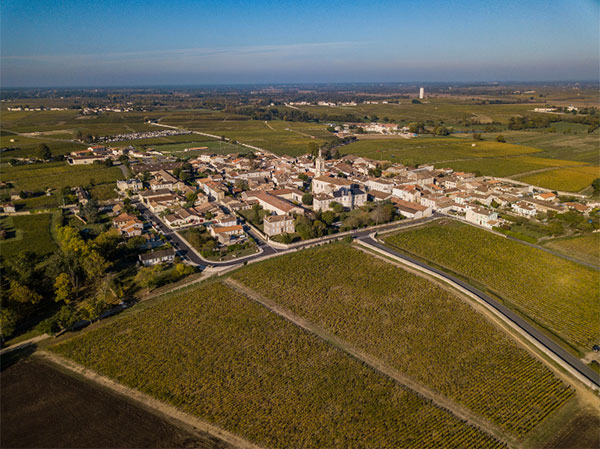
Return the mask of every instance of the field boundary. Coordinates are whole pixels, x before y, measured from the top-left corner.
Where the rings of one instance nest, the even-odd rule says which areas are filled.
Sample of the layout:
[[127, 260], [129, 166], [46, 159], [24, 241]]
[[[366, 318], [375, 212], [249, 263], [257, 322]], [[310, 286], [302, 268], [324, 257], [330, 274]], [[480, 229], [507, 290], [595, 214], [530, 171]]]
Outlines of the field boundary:
[[355, 347], [349, 343], [331, 334], [319, 326], [295, 314], [232, 278], [228, 277], [223, 282], [246, 297], [258, 303], [267, 309], [329, 344], [344, 352], [348, 355], [398, 383], [403, 387], [420, 396], [435, 406], [445, 410], [459, 419], [510, 446], [516, 446], [516, 440], [512, 438], [507, 438], [507, 435], [495, 426], [467, 409], [420, 384], [396, 370], [386, 365], [381, 361]]
[[185, 413], [171, 405], [164, 403], [141, 392], [121, 384], [107, 377], [97, 373], [74, 362], [57, 355], [44, 350], [37, 353], [42, 358], [70, 371], [80, 375], [117, 393], [135, 401], [175, 420], [216, 437], [240, 449], [262, 449], [262, 447], [249, 442], [242, 438], [197, 417]]

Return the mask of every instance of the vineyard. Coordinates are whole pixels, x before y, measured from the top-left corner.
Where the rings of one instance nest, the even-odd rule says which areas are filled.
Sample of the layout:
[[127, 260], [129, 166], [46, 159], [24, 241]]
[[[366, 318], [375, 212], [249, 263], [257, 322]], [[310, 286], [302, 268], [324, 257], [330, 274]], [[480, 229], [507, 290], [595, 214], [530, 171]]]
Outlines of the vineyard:
[[245, 267], [231, 275], [238, 281], [374, 356], [420, 383], [461, 404], [517, 437], [524, 435], [557, 409], [573, 395], [573, 391], [559, 380], [543, 365], [464, 302], [439, 286], [342, 243], [299, 252]]
[[432, 261], [466, 277], [481, 283], [502, 297], [512, 306], [562, 338], [567, 342], [588, 352], [600, 334], [600, 293], [597, 287], [600, 279], [597, 271], [537, 249], [512, 241], [477, 228], [452, 221], [447, 221], [442, 224], [427, 226], [393, 235], [385, 239], [388, 244]]
[[346, 447], [409, 448], [466, 447], [489, 448], [503, 447], [502, 443], [459, 420], [449, 413], [432, 405], [399, 385], [223, 285], [219, 283], [211, 283], [170, 298], [142, 311], [124, 316], [109, 324], [55, 346], [53, 350], [113, 379], [173, 405], [265, 447], [282, 448]]

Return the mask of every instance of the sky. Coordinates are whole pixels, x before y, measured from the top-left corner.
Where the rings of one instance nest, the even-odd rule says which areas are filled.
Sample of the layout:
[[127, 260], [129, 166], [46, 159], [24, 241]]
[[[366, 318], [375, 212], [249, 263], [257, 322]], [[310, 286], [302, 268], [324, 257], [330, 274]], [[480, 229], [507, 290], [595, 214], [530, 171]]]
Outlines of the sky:
[[350, 82], [437, 82], [597, 80], [599, 76], [600, 52], [600, 0], [527, 0], [483, 1], [479, 0], [411, 1], [282, 1], [70, 0], [1, 0], [0, 8], [0, 86], [5, 87], [117, 86]]

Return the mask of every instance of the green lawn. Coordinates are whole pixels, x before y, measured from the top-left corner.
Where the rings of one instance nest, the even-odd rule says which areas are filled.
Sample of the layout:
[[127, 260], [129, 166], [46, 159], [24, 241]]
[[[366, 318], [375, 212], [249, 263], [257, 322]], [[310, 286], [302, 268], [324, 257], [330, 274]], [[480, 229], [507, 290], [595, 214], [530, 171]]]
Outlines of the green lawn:
[[134, 310], [99, 328], [81, 334], [51, 349], [115, 380], [157, 398], [264, 447], [279, 448], [338, 448], [361, 447], [396, 448], [475, 447], [482, 448], [503, 447], [498, 442], [400, 386], [396, 383], [220, 283], [209, 283], [169, 297], [154, 306], [141, 311]]
[[8, 237], [5, 241], [0, 241], [0, 253], [3, 258], [8, 258], [24, 251], [32, 251], [42, 255], [52, 253], [57, 247], [52, 237], [52, 228], [55, 224], [52, 213], [14, 216], [4, 216], [0, 218], [2, 228], [8, 230]]
[[450, 220], [440, 222], [391, 235], [385, 239], [386, 243], [437, 264], [483, 285], [499, 296], [512, 308], [519, 311], [569, 344], [583, 352], [589, 351], [600, 333], [600, 292], [597, 287], [600, 280], [600, 274], [594, 270], [548, 253], [496, 235], [484, 230]]

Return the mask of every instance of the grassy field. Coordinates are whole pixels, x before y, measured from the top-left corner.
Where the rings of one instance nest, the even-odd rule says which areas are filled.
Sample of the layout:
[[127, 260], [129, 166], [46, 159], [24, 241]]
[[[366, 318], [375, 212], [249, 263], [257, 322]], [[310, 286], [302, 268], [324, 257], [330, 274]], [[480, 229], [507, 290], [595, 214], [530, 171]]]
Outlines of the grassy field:
[[572, 391], [550, 373], [548, 369], [463, 301], [440, 286], [346, 245], [337, 244], [300, 252], [248, 266], [233, 274], [235, 279], [339, 337], [357, 346], [422, 384], [458, 402], [512, 434], [522, 436], [532, 429], [572, 395]]
[[72, 138], [78, 130], [84, 135], [89, 134], [97, 136], [111, 135], [136, 131], [156, 130], [154, 126], [144, 123], [144, 118], [149, 114], [141, 112], [121, 113], [105, 113], [98, 115], [81, 116], [77, 110], [70, 110], [66, 111], [20, 111], [14, 112], [2, 111], [2, 129], [22, 133], [46, 133], [47, 137], [64, 138]]
[[470, 140], [451, 137], [440, 138], [426, 137], [419, 137], [412, 139], [401, 138], [390, 140], [361, 140], [339, 148], [343, 154], [354, 154], [378, 160], [385, 160], [393, 162], [399, 162], [411, 165], [436, 162], [444, 165], [445, 161], [453, 161], [467, 159], [475, 159], [514, 156], [539, 152], [536, 148], [492, 142], [474, 142]]
[[[15, 148], [17, 149], [4, 152], [0, 154], [0, 161], [6, 161], [13, 158], [34, 157], [38, 157], [39, 151], [39, 145], [43, 143], [47, 144], [54, 156], [63, 155], [67, 154], [73, 151], [85, 149], [87, 145], [72, 142], [58, 141], [46, 138], [42, 136], [36, 137], [29, 137], [12, 134], [0, 136], [0, 148]], [[56, 138], [56, 136], [51, 137]]]
[[597, 287], [600, 279], [597, 271], [542, 251], [474, 227], [448, 220], [441, 223], [425, 226], [390, 236], [385, 239], [390, 246], [402, 249], [447, 268], [463, 276], [482, 284], [501, 297], [510, 307], [519, 311], [583, 352], [589, 351], [600, 333], [600, 293]]
[[109, 324], [56, 346], [53, 350], [113, 379], [165, 401], [265, 447], [327, 448], [370, 447], [388, 448], [409, 447], [419, 448], [450, 447], [500, 447], [501, 444], [420, 398], [397, 384], [223, 285], [212, 283], [175, 296], [142, 311], [129, 314]]
[[53, 252], [57, 247], [52, 237], [53, 214], [45, 213], [47, 214], [40, 214], [13, 216], [4, 216], [0, 218], [0, 222], [3, 229], [7, 230], [8, 234], [8, 238], [0, 242], [0, 253], [3, 258], [10, 257], [24, 251], [32, 251], [37, 253], [43, 255]]
[[588, 187], [595, 179], [600, 178], [600, 166], [580, 166], [582, 167], [564, 168], [560, 168], [516, 178], [520, 181], [530, 184], [550, 189], [572, 192], [578, 192]]
[[519, 156], [513, 157], [490, 158], [467, 160], [463, 161], [447, 162], [438, 165], [452, 168], [457, 171], [474, 172], [478, 172], [485, 175], [500, 177], [505, 177], [521, 173], [558, 166], [580, 166], [582, 162], [545, 158], [530, 156]]
[[30, 191], [45, 190], [46, 188], [61, 189], [66, 186], [88, 186], [92, 180], [94, 185], [109, 183], [114, 183], [116, 180], [124, 178], [119, 167], [109, 167], [99, 164], [73, 166], [63, 162], [46, 163], [11, 166], [3, 163], [0, 167], [0, 175], [5, 182], [9, 182], [13, 184], [13, 190], [17, 192], [23, 190]]
[[[538, 155], [547, 158], [554, 158], [586, 162], [596, 165], [600, 165], [600, 152], [598, 152], [598, 141], [600, 137], [600, 131], [596, 130], [593, 134], [584, 133], [574, 134], [551, 133], [540, 131], [518, 131], [502, 132], [508, 142], [511, 143], [524, 145], [541, 149], [544, 152]], [[488, 137], [491, 139], [495, 138], [495, 134]]]
[[552, 240], [544, 242], [544, 246], [551, 249], [582, 260], [600, 266], [600, 233], [592, 233], [578, 236]]
[[464, 100], [444, 98], [428, 98], [421, 104], [412, 104], [410, 99], [402, 99], [399, 104], [380, 104], [374, 105], [362, 104], [355, 106], [327, 107], [319, 106], [300, 106], [299, 108], [308, 112], [316, 114], [328, 114], [332, 115], [348, 113], [353, 113], [360, 117], [377, 115], [382, 120], [385, 116], [394, 121], [407, 123], [411, 122], [432, 120], [436, 122], [455, 123], [459, 120], [467, 118], [476, 119], [484, 123], [494, 122], [507, 123], [509, 118], [516, 115], [525, 115], [537, 105], [510, 104], [504, 105], [479, 105], [469, 100]]
[[326, 132], [326, 125], [297, 122], [273, 121], [268, 122], [249, 120], [244, 116], [235, 116], [231, 117], [224, 115], [217, 121], [215, 117], [216, 114], [195, 116], [182, 116], [173, 114], [163, 119], [161, 123], [180, 126], [186, 129], [194, 130], [227, 137], [240, 142], [260, 147], [278, 154], [300, 155], [306, 153], [309, 141], [322, 144], [329, 140], [333, 139], [333, 134]]

